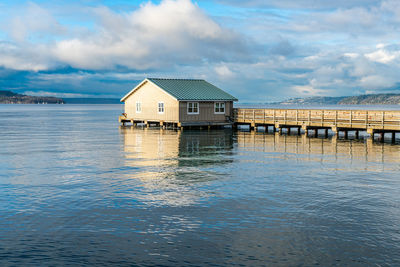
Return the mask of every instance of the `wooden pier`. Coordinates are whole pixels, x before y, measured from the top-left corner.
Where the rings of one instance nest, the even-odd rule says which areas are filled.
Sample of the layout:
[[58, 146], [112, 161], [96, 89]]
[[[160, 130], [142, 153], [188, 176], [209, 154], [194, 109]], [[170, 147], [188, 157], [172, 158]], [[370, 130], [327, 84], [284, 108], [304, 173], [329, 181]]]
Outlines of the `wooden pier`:
[[366, 110], [340, 110], [318, 109], [264, 109], [236, 108], [234, 111], [234, 117], [235, 125], [249, 125], [251, 129], [257, 130], [259, 126], [268, 127], [273, 127], [274, 131], [281, 131], [286, 128], [289, 132], [294, 127], [299, 135], [302, 132], [308, 134], [309, 130], [313, 130], [316, 132], [319, 130], [324, 130], [327, 136], [329, 130], [337, 134], [341, 131], [344, 132], [345, 138], [348, 137], [348, 132], [354, 131], [357, 139], [360, 131], [365, 131], [373, 137], [378, 133], [383, 140], [385, 133], [391, 133], [392, 141], [395, 141], [395, 133], [400, 131], [400, 111]]

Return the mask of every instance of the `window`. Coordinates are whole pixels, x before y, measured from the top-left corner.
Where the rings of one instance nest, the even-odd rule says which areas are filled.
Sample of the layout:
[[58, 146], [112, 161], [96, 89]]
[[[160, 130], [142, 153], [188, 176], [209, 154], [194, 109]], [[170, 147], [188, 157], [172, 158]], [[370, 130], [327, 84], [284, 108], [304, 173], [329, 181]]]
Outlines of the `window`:
[[136, 113], [141, 113], [141, 103], [140, 102], [136, 102]]
[[187, 107], [187, 113], [190, 114], [199, 114], [199, 103], [197, 102], [188, 102]]
[[158, 105], [158, 113], [164, 113], [164, 103], [163, 102], [159, 102]]
[[214, 111], [215, 114], [224, 114], [225, 112], [225, 103], [223, 102], [215, 102], [215, 106]]

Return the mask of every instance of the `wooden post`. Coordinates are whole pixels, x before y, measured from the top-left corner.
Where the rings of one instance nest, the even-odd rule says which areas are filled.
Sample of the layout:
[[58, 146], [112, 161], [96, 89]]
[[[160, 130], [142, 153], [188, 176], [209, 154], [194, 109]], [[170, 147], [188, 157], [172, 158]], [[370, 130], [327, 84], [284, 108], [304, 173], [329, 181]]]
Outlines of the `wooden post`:
[[392, 132], [391, 141], [393, 143], [395, 143], [396, 138], [395, 137], [395, 132]]
[[328, 135], [328, 128], [325, 128], [325, 136], [327, 139]]
[[355, 133], [355, 138], [358, 139], [359, 139], [359, 130], [356, 130]]
[[255, 122], [251, 122], [250, 126], [250, 130], [252, 130], [256, 128], [256, 126]]
[[308, 136], [308, 130], [306, 125], [304, 125], [301, 127], [304, 131], [306, 136]]
[[344, 138], [347, 139], [348, 139], [348, 131], [346, 128], [344, 131]]
[[336, 110], [335, 113], [335, 126], [337, 126], [338, 112], [338, 110]]
[[374, 134], [375, 132], [373, 128], [367, 128], [367, 132], [370, 136], [371, 134], [372, 140], [374, 138]]
[[286, 125], [287, 123], [287, 110], [285, 110], [284, 117], [284, 121]]
[[321, 117], [321, 126], [324, 126], [324, 110], [322, 110]]
[[350, 110], [350, 127], [352, 127], [352, 123], [353, 115], [352, 110]]
[[264, 108], [263, 111], [263, 121], [264, 125], [266, 121], [265, 119], [266, 113]]

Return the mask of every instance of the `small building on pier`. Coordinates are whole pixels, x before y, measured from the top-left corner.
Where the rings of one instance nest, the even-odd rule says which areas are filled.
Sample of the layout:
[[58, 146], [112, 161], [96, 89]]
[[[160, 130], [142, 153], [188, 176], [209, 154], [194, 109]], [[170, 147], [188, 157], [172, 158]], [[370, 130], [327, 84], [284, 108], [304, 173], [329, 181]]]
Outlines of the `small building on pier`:
[[120, 116], [120, 122], [143, 123], [149, 124], [154, 123], [161, 125], [174, 125], [179, 127], [192, 126], [220, 126], [233, 124], [233, 102], [238, 100], [233, 96], [204, 80], [188, 79], [171, 79], [147, 78], [140, 83], [122, 98], [121, 100], [125, 105], [123, 116]]

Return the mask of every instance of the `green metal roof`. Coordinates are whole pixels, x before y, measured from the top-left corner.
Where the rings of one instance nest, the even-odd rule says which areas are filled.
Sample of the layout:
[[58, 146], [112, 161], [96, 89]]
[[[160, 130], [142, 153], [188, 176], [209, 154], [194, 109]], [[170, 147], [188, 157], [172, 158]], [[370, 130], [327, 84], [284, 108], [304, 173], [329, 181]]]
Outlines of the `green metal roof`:
[[148, 80], [155, 84], [177, 99], [177, 100], [202, 101], [212, 101], [216, 100], [229, 101], [238, 101], [238, 99], [229, 94], [204, 80], [188, 79], [168, 79], [152, 78], [148, 78]]

